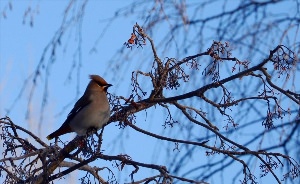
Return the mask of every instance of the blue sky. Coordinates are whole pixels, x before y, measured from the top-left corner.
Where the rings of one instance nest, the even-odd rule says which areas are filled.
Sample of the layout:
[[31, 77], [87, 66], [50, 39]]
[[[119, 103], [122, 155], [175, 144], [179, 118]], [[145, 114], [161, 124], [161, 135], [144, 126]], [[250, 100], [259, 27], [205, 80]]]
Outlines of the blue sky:
[[[80, 71], [80, 81], [77, 95], [76, 87], [77, 83], [75, 73], [72, 80], [67, 79], [72, 63], [72, 58], [78, 59], [79, 56], [74, 56], [74, 49], [78, 44], [76, 36], [76, 28], [70, 29], [62, 39], [62, 44], [58, 49], [56, 63], [51, 66], [49, 80], [49, 98], [46, 108], [43, 122], [41, 123], [42, 131], [38, 131], [38, 126], [40, 121], [41, 105], [45, 79], [44, 75], [37, 79], [37, 85], [31, 105], [27, 103], [32, 83], [32, 78], [20, 97], [18, 96], [26, 78], [33, 73], [42, 55], [44, 49], [51, 39], [61, 24], [63, 13], [68, 1], [12, 1], [13, 8], [11, 11], [7, 10], [7, 17], [5, 20], [1, 15], [0, 22], [0, 94], [0, 117], [7, 115], [7, 110], [10, 109], [9, 117], [17, 124], [23, 126], [41, 137], [47, 143], [46, 136], [59, 127], [78, 98], [82, 95], [89, 80], [88, 75], [93, 74], [101, 75], [114, 84], [114, 88], [111, 88], [112, 94], [119, 86], [111, 81], [115, 74], [105, 71], [111, 64], [107, 62], [129, 37], [132, 30], [133, 20], [125, 19], [117, 20], [110, 26], [105, 35], [99, 42], [97, 46], [98, 52], [90, 55], [90, 51], [95, 44], [95, 40], [100, 36], [102, 31], [107, 23], [102, 20], [112, 17], [115, 11], [120, 7], [124, 6], [124, 1], [103, 1], [100, 6], [94, 1], [89, 1], [82, 28], [82, 44], [81, 49], [83, 62]], [[33, 13], [34, 19], [33, 28], [29, 24], [30, 18], [26, 19], [26, 23], [22, 24], [24, 12], [30, 6], [38, 14]], [[112, 136], [109, 139], [115, 139], [119, 133], [113, 134], [112, 131], [119, 128], [113, 126], [113, 130], [108, 130]], [[2, 11], [9, 1], [0, 1], [0, 10]], [[68, 134], [62, 138], [69, 141], [76, 135], [74, 134]], [[30, 109], [30, 116], [26, 117], [26, 110], [28, 106]], [[105, 150], [112, 150], [108, 140]], [[128, 89], [119, 91], [121, 93], [128, 93]], [[64, 110], [62, 108], [69, 104], [71, 104]], [[13, 103], [17, 98], [17, 103]]]
[[[9, 117], [17, 124], [23, 126], [38, 135], [47, 143], [46, 136], [59, 127], [78, 98], [82, 95], [89, 80], [88, 74], [98, 74], [114, 85], [109, 91], [113, 94], [128, 97], [131, 91], [130, 82], [132, 71], [149, 69], [148, 65], [152, 59], [144, 60], [152, 57], [148, 43], [143, 49], [139, 48], [131, 50], [126, 48], [123, 52], [127, 52], [127, 58], [118, 58], [117, 54], [120, 49], [124, 48], [123, 43], [127, 41], [132, 31], [132, 26], [137, 22], [143, 26], [144, 20], [139, 17], [129, 16], [111, 20], [116, 10], [132, 2], [119, 0], [105, 1], [89, 1], [87, 6], [82, 25], [72, 22], [69, 30], [63, 35], [61, 43], [58, 47], [54, 63], [49, 65], [49, 74], [47, 79], [45, 69], [38, 79], [32, 100], [28, 105], [28, 100], [32, 84], [31, 79], [19, 98], [18, 94], [27, 77], [34, 72], [42, 56], [44, 49], [51, 40], [62, 23], [63, 13], [69, 1], [12, 1], [13, 10], [6, 10], [6, 18], [0, 16], [0, 117], [6, 116], [9, 109]], [[103, 148], [106, 154], [128, 154], [135, 160], [143, 162], [165, 164], [167, 154], [179, 154], [171, 151], [174, 146], [161, 141], [157, 141], [127, 128], [119, 129], [114, 123], [105, 128]], [[179, 126], [172, 129], [162, 129], [161, 125], [155, 126], [150, 124], [166, 118], [166, 112], [157, 106], [155, 111], [139, 112], [137, 122], [139, 126], [153, 132], [167, 135], [168, 131], [180, 131]], [[162, 39], [160, 35], [168, 28], [168, 24], [157, 27], [157, 32], [151, 35], [159, 44]], [[48, 99], [44, 111], [41, 107], [43, 95], [46, 91], [44, 86], [48, 79]], [[195, 151], [199, 156], [189, 158], [196, 162], [205, 158], [205, 150], [197, 148]], [[118, 176], [120, 181], [125, 181], [132, 169], [126, 167], [124, 172]], [[67, 79], [72, 67], [75, 60], [76, 66], [81, 65], [78, 79], [77, 68], [71, 74], [72, 80]], [[161, 57], [176, 57], [177, 53], [173, 51], [163, 55], [164, 51], [160, 50]], [[9, 1], [0, 0], [0, 10], [2, 14]], [[31, 6], [31, 13], [25, 20], [25, 24], [22, 24], [25, 10]], [[198, 53], [197, 48], [192, 47], [187, 51], [186, 56]], [[62, 139], [67, 141], [72, 139], [76, 134], [66, 134]], [[138, 172], [137, 178], [149, 176], [149, 172]], [[203, 14], [212, 14], [220, 9], [203, 10]], [[255, 173], [259, 173], [257, 160], [252, 166]], [[67, 178], [68, 181], [77, 181], [76, 173]], [[207, 36], [211, 41], [217, 38], [208, 31]], [[271, 50], [275, 47], [277, 43], [263, 46]], [[194, 129], [194, 135], [206, 132], [200, 129]], [[210, 183], [218, 183], [218, 177], [210, 178]], [[208, 81], [196, 81], [193, 88]], [[240, 164], [235, 164], [232, 169], [241, 170]], [[33, 18], [33, 28], [29, 25], [31, 14]], [[48, 59], [51, 52], [46, 53], [46, 66], [49, 61]], [[120, 137], [125, 138], [125, 141], [114, 141]], [[107, 163], [99, 160], [96, 165]], [[225, 177], [236, 174], [228, 172]], [[218, 117], [216, 122], [221, 122], [222, 118]], [[146, 89], [151, 85], [145, 82]], [[90, 51], [96, 46], [96, 52]], [[237, 57], [240, 51], [234, 51]], [[181, 87], [181, 91], [190, 90]], [[238, 139], [238, 134], [231, 137]], [[251, 137], [252, 133], [243, 135]], [[260, 54], [257, 58], [264, 58]], [[101, 36], [104, 29], [106, 33]], [[81, 3], [77, 2], [78, 8]], [[206, 43], [208, 47], [211, 43]], [[75, 51], [80, 48], [80, 52]], [[30, 113], [26, 113], [28, 108]], [[268, 54], [268, 49], [265, 54]]]

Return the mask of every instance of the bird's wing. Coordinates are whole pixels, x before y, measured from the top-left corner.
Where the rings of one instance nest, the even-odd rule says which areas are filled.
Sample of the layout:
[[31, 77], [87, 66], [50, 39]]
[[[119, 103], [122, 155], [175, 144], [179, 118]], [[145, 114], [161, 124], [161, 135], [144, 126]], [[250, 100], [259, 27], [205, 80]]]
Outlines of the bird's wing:
[[68, 115], [67, 118], [63, 124], [64, 126], [64, 124], [68, 124], [76, 115], [78, 113], [85, 107], [91, 103], [91, 101], [88, 96], [84, 95], [75, 103], [75, 104], [73, 108]]
[[48, 141], [49, 140], [55, 137], [57, 137], [63, 134], [67, 133], [72, 132], [71, 128], [69, 124], [71, 120], [75, 117], [78, 112], [91, 103], [91, 100], [87, 97], [89, 96], [83, 95], [76, 103], [70, 113], [68, 114], [67, 118], [60, 128], [54, 132], [47, 136]]

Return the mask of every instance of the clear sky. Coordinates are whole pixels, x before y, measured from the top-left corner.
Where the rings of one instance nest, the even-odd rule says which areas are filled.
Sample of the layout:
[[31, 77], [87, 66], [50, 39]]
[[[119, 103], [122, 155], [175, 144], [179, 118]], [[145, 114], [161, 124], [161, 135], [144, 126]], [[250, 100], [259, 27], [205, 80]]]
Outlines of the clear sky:
[[[65, 9], [69, 1], [48, 0], [44, 1], [16, 1], [0, 0], [0, 48], [0, 117], [7, 115], [17, 124], [26, 128], [40, 136], [42, 140], [48, 143], [46, 136], [60, 126], [76, 101], [83, 93], [89, 80], [88, 74], [99, 74], [115, 86], [110, 88], [110, 92], [115, 95], [128, 97], [131, 75], [132, 71], [148, 68], [139, 58], [152, 57], [145, 50], [149, 49], [149, 44], [135, 52], [129, 49], [125, 49], [129, 57], [136, 59], [132, 61], [126, 59], [116, 62], [116, 54], [129, 38], [132, 31], [132, 26], [138, 21], [143, 26], [143, 20], [139, 17], [129, 16], [113, 20], [107, 19], [114, 16], [116, 10], [130, 4], [132, 1], [115, 0], [98, 2], [94, 0], [88, 2], [82, 24], [71, 22], [65, 25], [72, 27], [62, 37], [61, 45], [57, 45], [56, 57], [53, 64], [48, 58], [51, 52], [46, 53], [45, 67], [50, 66], [46, 72], [43, 68], [43, 73], [38, 78], [31, 103], [28, 105], [32, 84], [32, 78], [28, 78], [35, 70], [43, 55], [44, 50], [58, 30], [62, 23]], [[159, 149], [165, 147], [169, 148], [173, 146], [162, 145], [157, 147], [158, 142], [152, 140], [148, 145], [150, 138], [127, 128], [120, 129], [112, 124], [105, 129], [103, 148], [106, 154], [129, 154], [134, 160], [152, 163], [160, 163], [164, 165], [166, 153]], [[137, 120], [140, 126], [150, 131], [164, 134], [168, 131], [150, 125], [149, 123], [166, 117], [166, 113], [161, 111], [138, 112], [140, 116]], [[190, 158], [197, 161], [205, 158], [205, 150], [197, 149], [200, 156], [196, 158]], [[123, 182], [131, 172], [131, 168], [126, 170], [118, 179]], [[66, 178], [69, 182], [73, 181], [77, 182], [76, 173]], [[47, 91], [47, 105], [42, 109], [43, 96]], [[63, 135], [63, 140], [71, 140], [76, 134]], [[137, 178], [149, 176], [147, 172], [139, 172]], [[197, 54], [196, 48], [187, 51], [187, 54]], [[232, 169], [240, 170], [242, 166], [235, 164]], [[218, 178], [213, 178], [209, 182], [218, 184]], [[122, 136], [126, 138], [125, 142], [115, 140]], [[154, 38], [161, 39], [159, 34], [152, 33]], [[8, 2], [12, 2], [12, 9], [9, 11]], [[28, 14], [24, 19], [24, 13], [30, 7]], [[115, 70], [119, 65], [123, 65], [121, 70]], [[23, 89], [26, 79], [28, 79], [28, 85]], [[158, 29], [163, 32], [166, 27], [163, 26]], [[174, 57], [177, 53], [170, 53], [169, 57]], [[204, 12], [208, 14], [219, 8]], [[48, 92], [44, 87], [48, 81]], [[73, 71], [72, 63], [77, 63]], [[79, 8], [82, 1], [76, 2]], [[81, 65], [79, 74], [76, 68]], [[29, 26], [32, 17], [33, 26]], [[69, 19], [74, 12], [70, 11]], [[213, 35], [208, 34], [213, 41]], [[233, 176], [236, 173], [226, 173]], [[107, 163], [100, 161], [96, 164]], [[68, 79], [69, 73], [72, 79]], [[258, 168], [254, 172], [259, 173]], [[49, 74], [47, 78], [45, 74]]]

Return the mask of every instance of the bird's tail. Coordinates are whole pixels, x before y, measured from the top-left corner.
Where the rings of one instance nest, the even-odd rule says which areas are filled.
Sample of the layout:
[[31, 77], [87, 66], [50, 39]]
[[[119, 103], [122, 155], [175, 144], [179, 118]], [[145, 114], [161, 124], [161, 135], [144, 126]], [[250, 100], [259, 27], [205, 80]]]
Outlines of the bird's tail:
[[68, 133], [73, 132], [70, 126], [65, 124], [63, 124], [59, 129], [50, 134], [46, 137], [49, 141], [50, 140], [54, 138], [59, 137], [61, 135]]

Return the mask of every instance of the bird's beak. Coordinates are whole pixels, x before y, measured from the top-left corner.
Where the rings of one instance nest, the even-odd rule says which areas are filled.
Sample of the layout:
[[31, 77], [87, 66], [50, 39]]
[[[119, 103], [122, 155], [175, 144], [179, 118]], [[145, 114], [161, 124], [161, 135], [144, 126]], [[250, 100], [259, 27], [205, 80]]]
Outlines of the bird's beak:
[[107, 84], [103, 87], [104, 91], [107, 91], [108, 88], [112, 86], [112, 84]]

